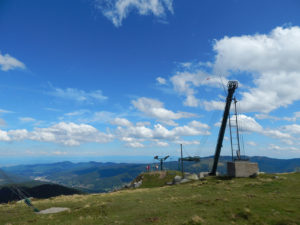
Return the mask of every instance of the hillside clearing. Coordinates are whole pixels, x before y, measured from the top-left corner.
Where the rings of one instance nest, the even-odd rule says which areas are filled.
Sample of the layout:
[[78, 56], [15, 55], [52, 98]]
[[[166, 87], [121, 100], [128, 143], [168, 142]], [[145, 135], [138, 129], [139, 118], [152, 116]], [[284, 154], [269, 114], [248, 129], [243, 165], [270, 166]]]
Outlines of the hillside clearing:
[[63, 196], [42, 200], [33, 200], [34, 205], [41, 210], [53, 207], [66, 207], [71, 210], [55, 214], [39, 215], [34, 213], [26, 205], [13, 203], [0, 205], [0, 224], [58, 224], [69, 225], [112, 224], [122, 224], [126, 225], [133, 224], [218, 224], [299, 224], [300, 216], [300, 173], [270, 175], [268, 174], [253, 178], [230, 179], [214, 177], [209, 177], [203, 180], [185, 184], [152, 188], [142, 188], [134, 190], [124, 190], [112, 193], [102, 194]]

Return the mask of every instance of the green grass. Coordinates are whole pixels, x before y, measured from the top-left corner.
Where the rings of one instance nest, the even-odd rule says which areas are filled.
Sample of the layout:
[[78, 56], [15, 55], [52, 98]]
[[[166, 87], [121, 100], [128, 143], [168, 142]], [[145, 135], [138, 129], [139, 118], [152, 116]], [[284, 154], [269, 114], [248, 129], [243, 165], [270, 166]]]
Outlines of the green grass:
[[136, 190], [123, 190], [118, 192], [106, 194], [62, 196], [44, 200], [33, 200], [34, 205], [41, 210], [51, 207], [68, 207], [71, 211], [48, 215], [36, 215], [26, 206], [18, 203], [4, 204], [0, 205], [0, 224], [20, 225], [25, 224], [59, 224], [68, 225], [121, 224], [127, 225], [142, 224], [198, 225], [203, 224], [260, 224], [285, 225], [300, 224], [300, 173], [293, 173], [289, 174], [279, 174], [277, 179], [272, 175], [261, 175], [256, 178], [225, 179], [214, 177], [209, 177], [205, 180], [179, 185], [150, 188], [145, 187], [150, 186], [156, 181], [153, 177], [148, 177], [144, 187]]
[[141, 188], [148, 188], [161, 187], [166, 185], [166, 183], [171, 182], [172, 182], [174, 177], [177, 175], [181, 175], [182, 174], [178, 171], [159, 171], [155, 172], [143, 173], [139, 176], [138, 176], [136, 180], [140, 179], [140, 177], [143, 177], [143, 182], [141, 186]]

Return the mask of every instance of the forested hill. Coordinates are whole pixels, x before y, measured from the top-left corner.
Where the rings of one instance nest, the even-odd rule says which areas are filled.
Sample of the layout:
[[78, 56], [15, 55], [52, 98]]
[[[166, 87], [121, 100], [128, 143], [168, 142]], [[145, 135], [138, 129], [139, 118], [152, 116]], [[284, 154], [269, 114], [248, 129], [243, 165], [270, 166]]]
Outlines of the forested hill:
[[21, 184], [17, 185], [8, 185], [0, 187], [0, 203], [5, 203], [9, 202], [23, 199], [23, 196], [20, 196], [18, 192], [21, 191], [26, 197], [43, 198], [48, 198], [62, 195], [66, 195], [81, 194], [82, 192], [75, 189], [55, 184], [42, 184], [34, 186], [29, 186], [25, 184]]

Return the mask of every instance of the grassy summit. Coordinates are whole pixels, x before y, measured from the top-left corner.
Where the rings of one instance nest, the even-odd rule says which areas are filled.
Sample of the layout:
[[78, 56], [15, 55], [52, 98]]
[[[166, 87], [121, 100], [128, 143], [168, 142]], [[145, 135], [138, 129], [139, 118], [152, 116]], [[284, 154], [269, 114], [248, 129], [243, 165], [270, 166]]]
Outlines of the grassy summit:
[[[36, 215], [25, 204], [13, 203], [0, 205], [0, 224], [58, 224], [69, 225], [119, 224], [129, 225], [134, 224], [183, 224], [272, 224], [276, 225], [287, 224], [300, 224], [300, 173], [289, 173], [291, 174], [267, 175], [261, 175], [256, 178], [227, 179], [215, 177], [209, 177], [204, 180], [179, 185], [149, 188], [141, 188], [134, 190], [124, 190], [107, 194], [62, 196], [43, 200], [32, 201], [40, 210], [52, 207], [69, 207], [70, 211], [46, 215]], [[154, 182], [153, 177], [148, 179], [148, 187]], [[166, 179], [157, 176], [156, 179]]]

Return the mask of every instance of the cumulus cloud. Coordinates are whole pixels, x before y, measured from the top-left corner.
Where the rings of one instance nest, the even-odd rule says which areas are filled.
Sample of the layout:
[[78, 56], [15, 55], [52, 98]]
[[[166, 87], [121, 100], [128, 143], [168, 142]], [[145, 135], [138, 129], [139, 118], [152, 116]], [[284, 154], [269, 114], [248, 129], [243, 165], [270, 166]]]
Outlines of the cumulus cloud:
[[[184, 141], [181, 140], [181, 137], [192, 136], [206, 135], [210, 135], [209, 126], [198, 121], [192, 121], [186, 125], [176, 127], [172, 129], [169, 129], [160, 124], [155, 124], [154, 127], [149, 127], [145, 125], [133, 125], [132, 122], [130, 126], [118, 126], [115, 132], [117, 137], [122, 141], [126, 142], [128, 146], [128, 144], [133, 145], [137, 147], [137, 143], [143, 144], [141, 143], [147, 141], [153, 142], [156, 145], [162, 146], [166, 146], [169, 144], [165, 141], [170, 141], [176, 143], [180, 140], [182, 144]], [[199, 144], [199, 141], [191, 141], [187, 144]]]
[[157, 141], [155, 142], [156, 146], [162, 147], [166, 147], [170, 145], [166, 142], [161, 141]]
[[158, 84], [163, 85], [167, 83], [166, 79], [161, 77], [157, 77], [156, 79], [158, 83]]
[[280, 146], [273, 144], [269, 144], [268, 149], [270, 150], [285, 151], [291, 151], [300, 152], [300, 149], [295, 147], [287, 146]]
[[[264, 131], [263, 127], [258, 123], [257, 123], [255, 119], [249, 116], [247, 116], [243, 114], [239, 115], [238, 116], [238, 122], [239, 130], [241, 131], [248, 132], [252, 132], [263, 133]], [[234, 115], [229, 119], [233, 122], [230, 124], [234, 127], [236, 125], [235, 120], [236, 122], [236, 116]]]
[[170, 110], [164, 108], [164, 104], [161, 102], [155, 99], [147, 98], [143, 97], [136, 100], [133, 100], [132, 103], [136, 109], [137, 108], [140, 111], [144, 113], [146, 116], [157, 119], [159, 121], [168, 125], [174, 126], [178, 125], [172, 120], [177, 120], [183, 118], [188, 118], [193, 117], [196, 115], [195, 114], [184, 112], [176, 112], [176, 113]]
[[6, 131], [0, 130], [0, 141], [10, 141], [10, 137], [8, 135]]
[[100, 9], [105, 17], [107, 17], [116, 27], [120, 27], [122, 25], [122, 21], [133, 11], [138, 13], [140, 15], [147, 15], [152, 14], [157, 17], [164, 18], [166, 14], [166, 11], [173, 13], [173, 0], [96, 0], [95, 3], [96, 8]]
[[[286, 141], [292, 139], [292, 136], [287, 132], [283, 132], [278, 129], [263, 128], [255, 119], [249, 116], [247, 116], [243, 114], [239, 115], [238, 116], [238, 122], [239, 130], [243, 132], [254, 132], [260, 134], [277, 139], [279, 139], [283, 141]], [[234, 115], [229, 119], [233, 122], [231, 123], [232, 127], [235, 127], [236, 125], [236, 116]], [[214, 125], [219, 126], [220, 126], [220, 122], [219, 122]]]
[[242, 92], [241, 110], [245, 112], [253, 111], [266, 113], [283, 106], [287, 106], [300, 99], [300, 63], [300, 27], [295, 26], [293, 27], [277, 27], [268, 34], [260, 34], [231, 37], [226, 37], [215, 42], [214, 49], [217, 52], [214, 67], [215, 72], [228, 75], [232, 72], [246, 72], [252, 74], [254, 86], [247, 91]]
[[141, 148], [145, 147], [144, 144], [143, 144], [139, 142], [129, 142], [125, 144], [127, 145], [125, 146], [136, 148]]
[[[241, 87], [239, 91], [241, 95], [240, 112], [257, 112], [266, 114], [280, 107], [285, 107], [300, 99], [300, 63], [300, 26], [294, 26], [292, 27], [277, 27], [267, 34], [241, 35], [242, 36], [225, 37], [214, 42], [213, 49], [216, 53], [214, 62], [202, 63], [185, 63], [184, 71], [179, 71], [173, 76], [170, 79], [174, 89], [178, 93], [185, 96], [184, 105], [193, 107], [202, 106], [207, 110], [223, 110], [223, 102], [216, 100], [206, 100], [200, 101], [197, 90], [202, 86], [207, 86], [220, 87], [220, 74], [223, 78], [223, 83], [227, 83], [227, 79], [234, 74], [237, 78], [243, 76], [248, 76], [252, 81], [253, 85], [247, 89]], [[287, 117], [283, 120], [291, 121], [295, 121], [295, 117]], [[201, 65], [207, 65], [206, 68], [201, 68]], [[211, 74], [205, 72], [209, 70]]]
[[209, 126], [198, 121], [192, 121], [185, 125], [176, 127], [169, 129], [160, 124], [156, 124], [152, 127], [150, 123], [138, 123], [134, 124], [126, 119], [124, 118], [116, 118], [110, 123], [117, 126], [112, 132], [108, 129], [106, 133], [101, 131], [90, 125], [81, 123], [81, 124], [61, 122], [45, 128], [35, 128], [31, 131], [24, 129], [9, 130], [7, 131], [0, 129], [0, 141], [10, 142], [28, 140], [42, 142], [56, 143], [67, 146], [78, 146], [84, 143], [106, 143], [112, 141], [116, 138], [125, 143], [125, 145], [129, 147], [140, 148], [145, 147], [144, 142], [148, 142], [161, 147], [165, 147], [169, 145], [169, 142], [178, 143], [195, 144], [199, 144], [199, 141], [188, 141], [182, 140], [182, 137], [205, 135], [210, 135]]
[[80, 102], [101, 102], [109, 98], [103, 95], [101, 90], [98, 90], [87, 92], [86, 91], [74, 88], [68, 88], [64, 89], [60, 88], [53, 88], [53, 90], [49, 92], [50, 95], [61, 98], [69, 100], [72, 100]]
[[132, 123], [128, 120], [124, 118], [115, 118], [115, 119], [111, 121], [111, 124], [119, 126], [132, 126]]
[[20, 69], [24, 69], [26, 68], [24, 63], [23, 63], [17, 59], [13, 57], [8, 54], [2, 55], [0, 51], [0, 62], [1, 70], [3, 71], [7, 71], [19, 68]]
[[217, 100], [208, 101], [204, 100], [203, 103], [203, 107], [204, 105], [205, 110], [209, 111], [216, 110], [224, 110], [225, 106], [225, 102], [223, 101], [215, 101]]
[[300, 125], [296, 124], [291, 124], [293, 125], [289, 125], [283, 126], [283, 127], [282, 129], [287, 132], [293, 134], [300, 134]]
[[[185, 106], [196, 107], [202, 104], [199, 99], [195, 96], [198, 92], [196, 89], [198, 89], [202, 86], [207, 86], [220, 88], [221, 84], [221, 82], [220, 77], [219, 77], [215, 75], [209, 74], [200, 69], [196, 69], [195, 71], [187, 71], [179, 72], [170, 78], [170, 80], [172, 84], [175, 91], [181, 95], [185, 96], [185, 99], [183, 103]], [[226, 78], [224, 82], [227, 82]]]
[[82, 124], [68, 123], [62, 122], [47, 128], [36, 128], [30, 132], [25, 129], [19, 130], [12, 130], [6, 131], [0, 130], [0, 140], [5, 141], [13, 141], [30, 140], [44, 142], [50, 142], [62, 144], [68, 146], [76, 146], [88, 142], [106, 143], [112, 140], [113, 136], [112, 134], [108, 134], [101, 132], [92, 126], [86, 124]]
[[293, 116], [289, 117], [282, 117], [272, 116], [268, 114], [255, 114], [255, 116], [256, 118], [261, 120], [265, 119], [269, 119], [274, 121], [278, 121], [283, 120], [293, 122], [298, 121], [296, 120], [300, 118], [300, 116], [299, 112], [295, 112], [294, 111]]

